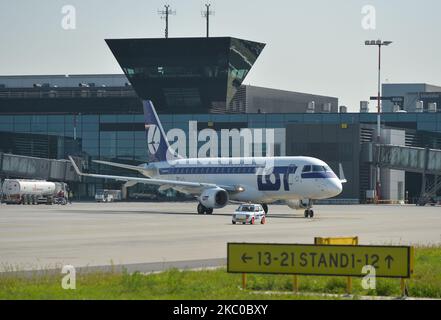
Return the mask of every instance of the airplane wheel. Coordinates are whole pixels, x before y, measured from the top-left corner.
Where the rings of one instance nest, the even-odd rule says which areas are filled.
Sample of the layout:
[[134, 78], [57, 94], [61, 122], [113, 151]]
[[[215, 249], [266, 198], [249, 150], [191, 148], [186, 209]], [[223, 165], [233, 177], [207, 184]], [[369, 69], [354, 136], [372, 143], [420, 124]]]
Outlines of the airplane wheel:
[[237, 223], [234, 221], [232, 221], [232, 224], [235, 225]]
[[249, 224], [254, 225], [255, 223], [255, 219], [254, 216], [251, 220], [251, 223]]
[[308, 218], [309, 216], [309, 210], [305, 210], [304, 215], [305, 218]]
[[261, 224], [266, 224], [266, 219], [264, 216], [261, 221]]
[[202, 204], [198, 204], [197, 209], [198, 214], [205, 214], [206, 210], [206, 209]]
[[309, 210], [309, 217], [312, 218], [314, 217], [314, 211], [313, 210]]
[[210, 214], [209, 215], [213, 214], [213, 208], [207, 208], [206, 210], [206, 214]]

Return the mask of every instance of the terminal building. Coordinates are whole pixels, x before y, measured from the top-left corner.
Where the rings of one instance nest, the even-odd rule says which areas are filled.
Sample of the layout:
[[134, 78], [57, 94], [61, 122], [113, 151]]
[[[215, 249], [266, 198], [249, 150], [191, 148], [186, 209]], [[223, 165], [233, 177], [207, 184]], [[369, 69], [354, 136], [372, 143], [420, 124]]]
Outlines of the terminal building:
[[441, 112], [441, 86], [436, 86], [423, 83], [412, 83], [398, 84], [388, 83], [382, 85], [383, 96], [393, 98], [402, 98], [402, 102], [384, 101], [383, 106], [383, 112], [392, 112], [400, 111], [421, 113], [422, 112]]
[[[141, 99], [149, 99], [153, 101], [166, 131], [175, 128], [188, 130], [189, 121], [197, 121], [198, 130], [212, 128], [216, 130], [249, 128], [254, 129], [275, 129], [275, 156], [312, 156], [325, 160], [337, 173], [340, 162], [348, 181], [340, 198], [356, 202], [363, 202], [373, 183], [372, 156], [368, 145], [375, 140], [376, 114], [339, 112], [338, 98], [319, 94], [294, 92], [244, 85], [243, 81], [264, 48], [265, 44], [228, 37], [215, 38], [145, 39], [105, 40], [125, 74], [86, 75], [0, 76], [0, 152], [51, 159], [66, 159], [68, 155], [82, 157], [87, 170], [108, 174], [123, 175], [134, 174], [124, 170], [96, 164], [92, 160], [98, 159], [131, 164], [139, 164], [147, 161], [147, 145], [143, 120]], [[386, 102], [382, 119], [382, 139], [384, 143], [413, 147], [441, 149], [441, 113], [417, 112], [398, 112], [386, 111]], [[402, 200], [419, 196], [421, 189], [421, 174], [382, 168], [382, 197], [386, 199]], [[87, 178], [71, 184], [75, 194], [80, 200], [93, 197], [97, 189], [113, 189], [122, 187], [121, 183]], [[137, 198], [153, 188], [141, 185], [128, 188], [128, 198]], [[389, 95], [402, 96], [404, 91], [390, 89]], [[424, 88], [409, 88], [410, 92], [424, 92]], [[0, 178], [10, 177], [3, 171]]]

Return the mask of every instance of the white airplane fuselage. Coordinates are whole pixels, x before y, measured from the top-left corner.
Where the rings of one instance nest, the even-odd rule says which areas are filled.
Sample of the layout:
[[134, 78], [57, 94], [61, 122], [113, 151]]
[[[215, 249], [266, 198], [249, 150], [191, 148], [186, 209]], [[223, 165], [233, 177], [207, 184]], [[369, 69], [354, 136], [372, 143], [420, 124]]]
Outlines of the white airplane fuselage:
[[[258, 203], [272, 203], [279, 200], [302, 200], [306, 199], [317, 200], [335, 197], [342, 192], [342, 182], [329, 167], [326, 163], [318, 159], [307, 157], [274, 157], [272, 158], [206, 158], [173, 160], [169, 162], [165, 161], [142, 165], [144, 174], [153, 179], [171, 180], [184, 182], [191, 181], [214, 184], [222, 188], [222, 185], [237, 187], [242, 191], [230, 194], [230, 200]], [[272, 171], [264, 173], [259, 173], [264, 166], [265, 161], [272, 164]]]
[[340, 166], [340, 179], [326, 163], [318, 159], [309, 157], [279, 157], [205, 158], [187, 159], [177, 155], [175, 150], [171, 148], [153, 104], [150, 100], [144, 100], [143, 105], [146, 134], [150, 163], [138, 166], [129, 165], [99, 160], [93, 160], [98, 163], [140, 172], [147, 177], [119, 176], [88, 173], [82, 173], [73, 158], [69, 156], [72, 165], [79, 176], [125, 181], [127, 187], [139, 183], [159, 186], [159, 190], [172, 189], [198, 197], [199, 203], [197, 210], [198, 214], [212, 214], [214, 209], [220, 209], [227, 205], [229, 200], [241, 202], [251, 202], [261, 204], [266, 213], [268, 209], [268, 204], [283, 200], [290, 208], [298, 210], [305, 209], [305, 217], [313, 217], [312, 200], [318, 200], [332, 198], [342, 193], [342, 183], [346, 182], [341, 164]]

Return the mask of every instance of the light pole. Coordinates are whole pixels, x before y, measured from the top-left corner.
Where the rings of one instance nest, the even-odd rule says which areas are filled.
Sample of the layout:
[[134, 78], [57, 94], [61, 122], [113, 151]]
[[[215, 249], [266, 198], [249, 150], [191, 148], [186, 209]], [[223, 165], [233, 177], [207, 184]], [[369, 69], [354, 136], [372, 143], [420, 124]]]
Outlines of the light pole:
[[209, 24], [210, 16], [213, 15], [214, 15], [214, 11], [210, 10], [211, 4], [205, 4], [206, 10], [201, 12], [202, 13], [202, 17], [206, 19], [206, 36], [208, 39], [209, 35]]
[[165, 19], [166, 24], [165, 29], [165, 38], [168, 38], [168, 33], [169, 19], [169, 15], [175, 15], [176, 13], [176, 11], [170, 9], [170, 5], [166, 4], [168, 5], [164, 5], [164, 9], [166, 10], [158, 10], [158, 13], [161, 17], [161, 19]]
[[[381, 135], [381, 131], [380, 133], [381, 127], [381, 50], [382, 46], [389, 46], [393, 41], [372, 40], [368, 40], [364, 42], [366, 46], [378, 46], [378, 96], [377, 119], [377, 143], [380, 144]], [[380, 181], [380, 169], [377, 163], [376, 182], [376, 186], [377, 198], [379, 197], [381, 184]]]

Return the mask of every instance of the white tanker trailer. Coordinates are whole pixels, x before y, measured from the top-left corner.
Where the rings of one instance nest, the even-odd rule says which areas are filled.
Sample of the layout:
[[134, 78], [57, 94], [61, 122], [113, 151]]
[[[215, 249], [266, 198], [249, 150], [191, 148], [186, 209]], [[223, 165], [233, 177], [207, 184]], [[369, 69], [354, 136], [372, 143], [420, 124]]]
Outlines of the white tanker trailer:
[[2, 194], [1, 199], [2, 203], [13, 204], [32, 204], [43, 203], [52, 204], [54, 199], [61, 189], [66, 194], [66, 183], [51, 182], [40, 180], [29, 180], [7, 179], [3, 183], [1, 191]]

